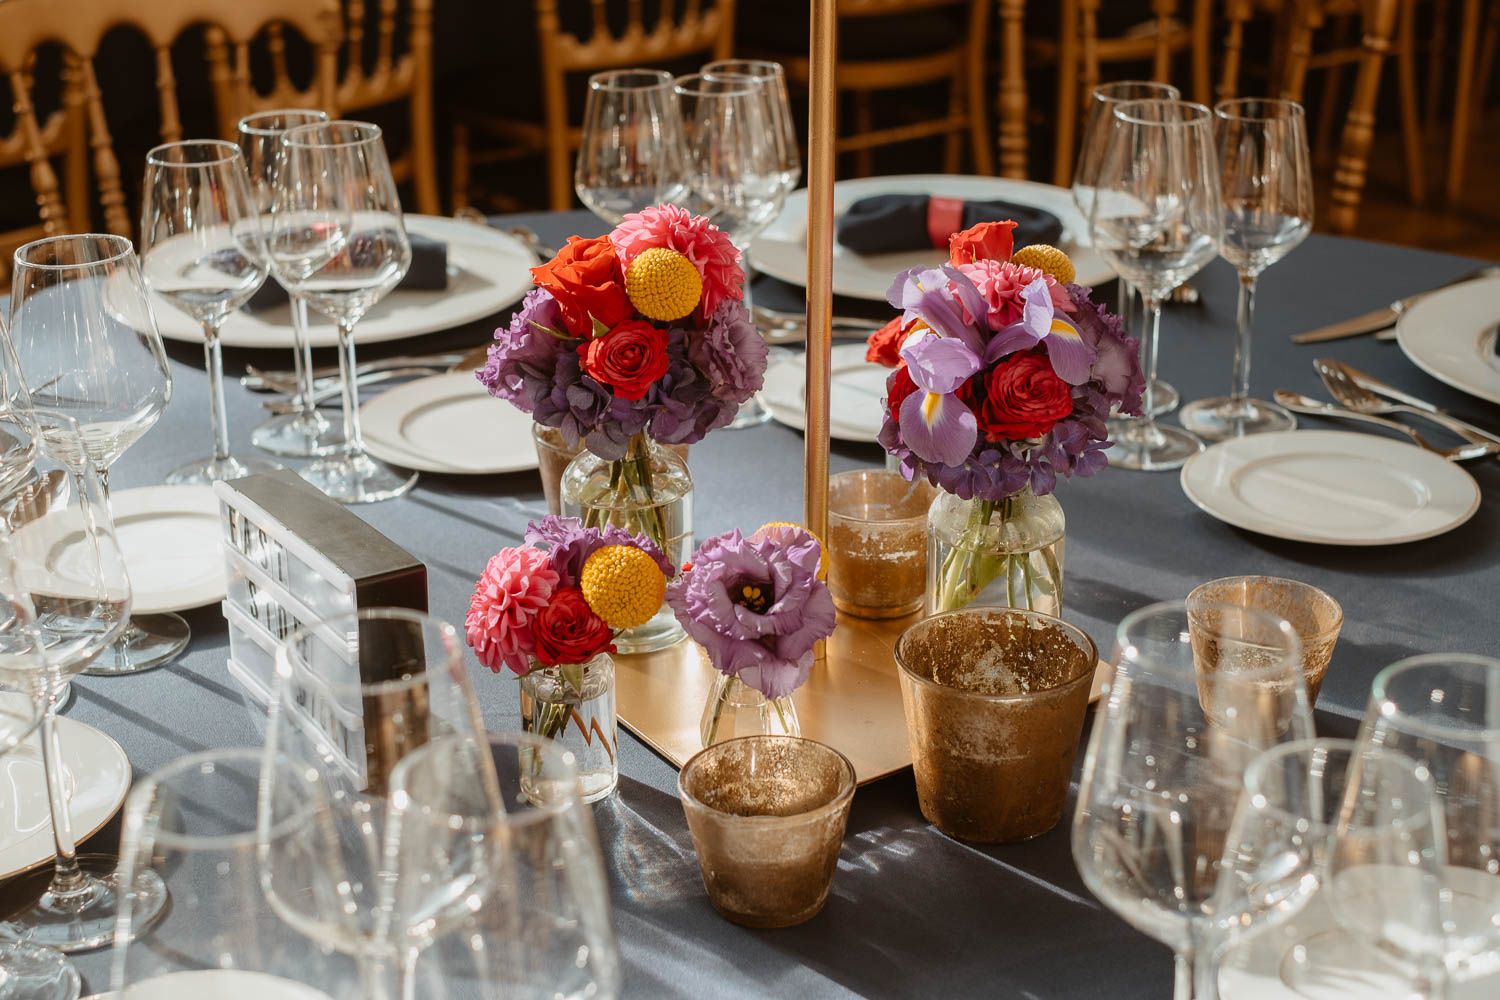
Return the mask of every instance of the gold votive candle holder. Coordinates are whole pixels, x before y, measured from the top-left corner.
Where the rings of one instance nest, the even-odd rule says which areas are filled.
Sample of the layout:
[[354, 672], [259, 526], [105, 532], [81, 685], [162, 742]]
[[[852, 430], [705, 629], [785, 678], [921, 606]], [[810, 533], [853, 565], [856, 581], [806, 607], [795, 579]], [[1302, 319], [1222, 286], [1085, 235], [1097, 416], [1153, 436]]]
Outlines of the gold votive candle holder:
[[[538, 467], [547, 506], [550, 513], [556, 515], [561, 514], [560, 499], [560, 481], [565, 468], [585, 447], [582, 441], [576, 445], [569, 445], [559, 429], [533, 423], [532, 432], [538, 458]], [[670, 444], [665, 446], [673, 450], [686, 462], [690, 446], [686, 444]]]
[[836, 608], [848, 614], [873, 620], [906, 616], [920, 610], [924, 600], [928, 538], [928, 510], [937, 490], [925, 480], [909, 482], [898, 473], [885, 470], [856, 470], [830, 476], [828, 499], [829, 586]]
[[1207, 582], [1194, 589], [1187, 599], [1190, 607], [1206, 603], [1232, 608], [1249, 608], [1264, 611], [1289, 623], [1301, 641], [1301, 658], [1309, 705], [1315, 704], [1341, 630], [1343, 615], [1340, 603], [1320, 588], [1296, 580], [1266, 576], [1247, 575], [1222, 578]]
[[842, 753], [816, 741], [790, 736], [749, 736], [714, 744], [689, 759], [679, 774], [679, 792], [710, 902], [721, 915], [734, 923], [757, 928], [787, 927], [809, 920], [823, 908], [831, 887], [855, 787], [854, 767]]
[[939, 614], [914, 623], [899, 636], [895, 648], [919, 805], [924, 816], [946, 834], [976, 842], [1011, 842], [1035, 838], [1055, 826], [1063, 813], [1098, 657], [1094, 642], [1077, 627], [1045, 614], [1020, 609], [977, 607]]

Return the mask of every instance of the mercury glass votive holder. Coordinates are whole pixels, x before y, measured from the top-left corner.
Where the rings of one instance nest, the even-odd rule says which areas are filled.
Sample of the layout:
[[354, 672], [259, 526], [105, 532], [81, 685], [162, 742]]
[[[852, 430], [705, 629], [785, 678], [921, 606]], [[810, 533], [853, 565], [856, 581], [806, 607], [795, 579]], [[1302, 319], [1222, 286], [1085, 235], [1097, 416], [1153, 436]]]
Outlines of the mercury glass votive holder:
[[1315, 704], [1341, 629], [1343, 615], [1340, 603], [1320, 588], [1295, 580], [1266, 576], [1247, 575], [1222, 578], [1205, 583], [1193, 590], [1188, 599], [1190, 607], [1201, 602], [1233, 608], [1244, 607], [1265, 611], [1289, 623], [1301, 641], [1302, 668], [1310, 706]]
[[1098, 656], [1094, 642], [1077, 627], [1040, 612], [996, 607], [973, 607], [924, 618], [903, 631], [895, 647], [919, 804], [923, 815], [943, 832], [966, 840], [997, 843], [1031, 839], [1051, 829], [1062, 818]]
[[679, 792], [710, 901], [719, 913], [732, 922], [755, 928], [777, 928], [803, 923], [817, 914], [826, 902], [836, 867], [855, 786], [854, 767], [842, 753], [815, 741], [792, 736], [749, 736], [712, 745], [692, 757], [679, 772]]
[[828, 500], [829, 586], [836, 608], [848, 614], [873, 620], [900, 617], [919, 611], [924, 603], [928, 535], [928, 510], [937, 491], [927, 480], [907, 481], [898, 473], [882, 470], [856, 470], [830, 476]]

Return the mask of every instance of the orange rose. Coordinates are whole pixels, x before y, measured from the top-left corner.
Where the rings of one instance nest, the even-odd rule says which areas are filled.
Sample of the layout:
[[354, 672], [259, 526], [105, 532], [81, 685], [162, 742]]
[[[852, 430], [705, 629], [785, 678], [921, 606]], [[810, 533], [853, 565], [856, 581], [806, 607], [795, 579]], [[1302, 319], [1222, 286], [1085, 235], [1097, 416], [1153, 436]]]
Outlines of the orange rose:
[[552, 260], [530, 270], [537, 285], [551, 294], [558, 302], [563, 323], [572, 336], [582, 339], [592, 338], [596, 321], [606, 328], [612, 328], [634, 316], [634, 309], [627, 296], [614, 247], [608, 237], [589, 239], [573, 236]]
[[970, 264], [982, 259], [992, 259], [1003, 263], [1010, 260], [1014, 247], [1013, 231], [1017, 225], [1013, 220], [980, 223], [964, 231], [953, 234], [949, 239], [950, 260], [953, 265]]
[[898, 352], [906, 337], [923, 321], [914, 319], [903, 328], [901, 316], [897, 316], [884, 326], [870, 335], [867, 341], [866, 361], [890, 368], [900, 367], [905, 363]]

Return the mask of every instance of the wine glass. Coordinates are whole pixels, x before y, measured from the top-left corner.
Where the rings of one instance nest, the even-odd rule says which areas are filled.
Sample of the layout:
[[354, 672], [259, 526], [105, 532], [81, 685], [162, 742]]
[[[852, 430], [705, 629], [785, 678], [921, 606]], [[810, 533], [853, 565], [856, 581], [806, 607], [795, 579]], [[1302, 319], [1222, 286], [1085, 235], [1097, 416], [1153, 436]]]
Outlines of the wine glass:
[[299, 296], [338, 325], [343, 392], [344, 442], [341, 454], [316, 460], [299, 470], [302, 477], [336, 500], [346, 503], [372, 502], [399, 496], [411, 488], [418, 475], [372, 458], [365, 451], [360, 425], [354, 334], [359, 319], [403, 279], [411, 264], [411, 249], [380, 128], [364, 122], [335, 121], [296, 127], [284, 134], [281, 173], [272, 210], [271, 256], [279, 279], [291, 294]]
[[4, 323], [0, 321], [0, 501], [9, 504], [14, 500], [12, 494], [24, 483], [35, 480], [35, 461], [37, 449], [37, 431], [30, 411], [33, 406], [9, 332]]
[[309, 802], [303, 811], [258, 839], [256, 818], [260, 786], [273, 774], [296, 772], [300, 763], [281, 757], [266, 758], [260, 749], [214, 749], [182, 757], [139, 782], [131, 792], [124, 811], [119, 870], [121, 884], [165, 883], [173, 903], [165, 913], [141, 912], [139, 895], [128, 892], [123, 899], [112, 958], [111, 995], [121, 998], [213, 997], [276, 1000], [356, 1000], [363, 996], [353, 960], [322, 948], [277, 917], [262, 887], [263, 859], [306, 839], [306, 829], [327, 830], [327, 803]]
[[[1113, 119], [1112, 112], [1119, 104], [1146, 99], [1181, 100], [1180, 90], [1169, 84], [1146, 81], [1118, 81], [1100, 85], [1092, 90], [1086, 107], [1077, 163], [1072, 180], [1072, 191], [1075, 203], [1086, 221], [1091, 218], [1097, 179]], [[1153, 340], [1153, 355], [1142, 358], [1142, 368], [1147, 374], [1148, 386], [1143, 401], [1143, 410], [1155, 416], [1170, 412], [1178, 406], [1181, 396], [1174, 387], [1156, 377], [1156, 342]], [[1118, 315], [1124, 319], [1127, 331], [1137, 329], [1133, 313], [1135, 290], [1123, 276], [1118, 281]], [[1117, 437], [1130, 429], [1129, 416], [1109, 418], [1110, 437]]]
[[702, 65], [701, 72], [708, 77], [727, 75], [743, 75], [763, 80], [762, 92], [767, 120], [774, 130], [778, 156], [781, 166], [780, 180], [787, 194], [796, 189], [802, 170], [795, 120], [792, 114], [786, 75], [782, 64], [772, 60], [722, 59]]
[[[111, 465], [158, 421], [172, 395], [172, 379], [137, 256], [130, 241], [121, 236], [92, 234], [45, 238], [25, 245], [15, 251], [11, 298], [12, 308], [6, 350], [21, 374], [18, 386], [36, 406], [66, 415], [79, 425], [84, 449], [107, 496]], [[192, 633], [186, 621], [177, 614], [135, 615], [111, 651], [97, 658], [87, 669], [93, 674], [118, 674], [143, 670], [169, 661], [185, 647]], [[66, 449], [74, 439], [68, 434], [52, 437], [45, 446]], [[21, 413], [26, 403], [17, 401], [11, 409]]]
[[1313, 218], [1313, 189], [1304, 108], [1293, 101], [1259, 98], [1220, 101], [1214, 110], [1224, 222], [1219, 253], [1238, 271], [1239, 289], [1233, 381], [1230, 396], [1195, 401], [1183, 407], [1179, 417], [1184, 427], [1212, 440], [1295, 428], [1295, 416], [1278, 405], [1248, 396], [1254, 299], [1260, 274], [1303, 242], [1311, 230]]
[[572, 753], [554, 741], [520, 733], [491, 736], [486, 742], [455, 735], [431, 742], [407, 755], [396, 767], [391, 779], [390, 869], [402, 875], [393, 884], [392, 908], [399, 924], [419, 934], [407, 947], [426, 950], [420, 964], [441, 969], [441, 980], [466, 986], [454, 992], [531, 1000], [559, 997], [588, 997], [611, 1000], [621, 991], [618, 950], [611, 925], [604, 871], [590, 810], [583, 804]]
[[[295, 374], [300, 407], [294, 412], [272, 417], [258, 425], [252, 433], [251, 441], [254, 446], [277, 455], [311, 457], [333, 454], [343, 442], [341, 429], [324, 417], [316, 404], [311, 349], [308, 336], [308, 312], [306, 300], [301, 296], [288, 293], [293, 337]], [[270, 233], [270, 212], [275, 192], [280, 161], [282, 137], [287, 130], [301, 125], [329, 121], [329, 115], [319, 110], [284, 109], [256, 113], [241, 119], [238, 124], [239, 144], [245, 159], [257, 208], [261, 215], [263, 232]], [[276, 274], [273, 261], [272, 276], [285, 286]]]
[[575, 191], [591, 212], [612, 225], [619, 225], [625, 215], [653, 205], [681, 200], [685, 186], [681, 121], [670, 72], [633, 68], [606, 71], [590, 76], [574, 176]]
[[1213, 906], [1230, 826], [1247, 765], [1264, 749], [1313, 736], [1312, 718], [1300, 670], [1299, 642], [1288, 624], [1262, 611], [1173, 602], [1148, 606], [1125, 617], [1117, 631], [1112, 672], [1095, 718], [1083, 768], [1072, 832], [1072, 853], [1086, 884], [1102, 902], [1137, 929], [1171, 946], [1176, 953], [1176, 998], [1213, 997], [1214, 951], [1220, 939]]
[[184, 464], [165, 477], [168, 484], [205, 484], [281, 468], [272, 461], [231, 456], [224, 396], [222, 352], [219, 329], [226, 318], [246, 303], [262, 285], [267, 275], [266, 247], [243, 156], [237, 145], [221, 140], [189, 140], [156, 146], [147, 156], [141, 228], [141, 269], [151, 290], [199, 322], [204, 335], [214, 441], [213, 457]]
[[[1094, 249], [1121, 277], [1137, 287], [1151, 316], [1144, 337], [1148, 368], [1155, 357], [1163, 298], [1207, 264], [1217, 252], [1223, 225], [1211, 113], [1201, 105], [1178, 101], [1152, 100], [1122, 103], [1114, 109], [1096, 182], [1090, 229]], [[1115, 441], [1109, 461], [1126, 468], [1155, 471], [1177, 468], [1205, 445], [1192, 433], [1157, 424], [1150, 412], [1154, 400], [1143, 402], [1144, 416], [1124, 427]]]
[[[1439, 807], [1446, 822], [1446, 836], [1441, 846], [1446, 861], [1440, 872], [1441, 963], [1456, 982], [1500, 971], [1500, 659], [1464, 654], [1432, 654], [1404, 659], [1383, 669], [1375, 678], [1359, 737], [1363, 745], [1399, 751], [1425, 764], [1432, 773]], [[1395, 920], [1421, 896], [1416, 887], [1405, 887], [1411, 891], [1387, 893], [1389, 911]]]
[[[0, 559], [0, 592], [6, 600], [0, 631], [0, 682], [29, 692], [47, 705], [41, 726], [43, 769], [46, 777], [56, 858], [53, 869], [6, 888], [13, 898], [37, 900], [0, 924], [0, 937], [22, 940], [68, 952], [97, 948], [112, 937], [122, 892], [111, 856], [79, 856], [69, 813], [69, 783], [62, 767], [56, 724], [59, 687], [117, 640], [129, 619], [130, 587], [104, 491], [89, 459], [77, 424], [65, 415], [38, 410], [34, 413], [45, 457], [61, 464], [71, 482], [69, 501], [13, 529]], [[133, 887], [141, 914], [164, 904], [161, 883], [147, 880]]]

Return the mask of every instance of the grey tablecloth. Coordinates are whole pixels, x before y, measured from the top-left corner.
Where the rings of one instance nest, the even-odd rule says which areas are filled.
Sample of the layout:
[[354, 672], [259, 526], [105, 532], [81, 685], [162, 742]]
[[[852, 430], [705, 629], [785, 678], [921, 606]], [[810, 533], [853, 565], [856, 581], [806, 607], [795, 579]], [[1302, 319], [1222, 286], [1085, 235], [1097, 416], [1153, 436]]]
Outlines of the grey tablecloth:
[[[622, 731], [620, 792], [594, 808], [612, 887], [628, 997], [898, 997], [1161, 998], [1171, 994], [1171, 956], [1100, 905], [1083, 886], [1070, 856], [1067, 823], [1028, 844], [974, 847], [943, 836], [922, 821], [909, 771], [864, 788], [857, 794], [832, 897], [821, 915], [799, 928], [769, 932], [745, 931], [718, 918], [706, 900], [675, 791], [675, 771]], [[1197, 511], [1180, 491], [1177, 475], [1109, 471], [1059, 487], [1068, 522], [1066, 613], [1108, 650], [1115, 623], [1128, 611], [1155, 600], [1181, 597], [1204, 579], [1235, 573], [1270, 573], [1313, 581], [1343, 601], [1346, 624], [1321, 696], [1320, 725], [1337, 731], [1360, 712], [1373, 673], [1400, 656], [1431, 650], [1495, 651], [1500, 577], [1500, 461], [1469, 466], [1485, 491], [1482, 507], [1468, 525], [1430, 541], [1369, 550], [1288, 543], [1233, 529]], [[1395, 345], [1364, 338], [1314, 348], [1293, 346], [1286, 334], [1350, 316], [1457, 275], [1472, 266], [1465, 259], [1316, 235], [1262, 280], [1253, 385], [1263, 396], [1278, 386], [1321, 395], [1310, 360], [1329, 353], [1481, 422], [1500, 427], [1498, 409], [1450, 389], [1415, 370]], [[256, 732], [225, 668], [226, 629], [216, 605], [190, 614], [194, 641], [179, 661], [143, 676], [78, 679], [69, 715], [101, 728], [123, 743], [139, 776], [187, 752], [254, 742]], [[534, 473], [472, 478], [425, 475], [409, 497], [356, 509], [361, 516], [428, 563], [433, 612], [461, 621], [473, 580], [492, 551], [517, 542], [526, 519], [545, 510]], [[801, 439], [799, 433], [773, 423], [753, 430], [717, 433], [692, 452], [699, 536], [779, 518], [801, 519]], [[1196, 278], [1203, 305], [1171, 307], [1164, 324], [1161, 373], [1191, 399], [1228, 390], [1235, 294], [1234, 274], [1219, 261]], [[197, 347], [172, 345], [175, 394], [166, 416], [113, 470], [116, 489], [154, 483], [186, 456], [208, 448], [206, 381]], [[476, 686], [491, 728], [518, 726], [517, 684], [475, 666]], [[591, 216], [575, 213], [500, 219], [497, 224], [527, 223], [554, 245], [569, 233], [603, 231]], [[262, 400], [231, 383], [227, 398], [235, 447], [245, 449]], [[372, 346], [363, 356], [482, 340], [488, 330], [479, 325], [412, 344]], [[882, 462], [878, 447], [834, 443], [834, 470]], [[87, 992], [107, 986], [107, 960], [99, 953], [79, 958]], [[763, 303], [797, 308], [799, 290], [764, 280], [756, 288]], [[285, 367], [290, 354], [230, 352], [226, 367], [237, 375], [246, 360]]]

